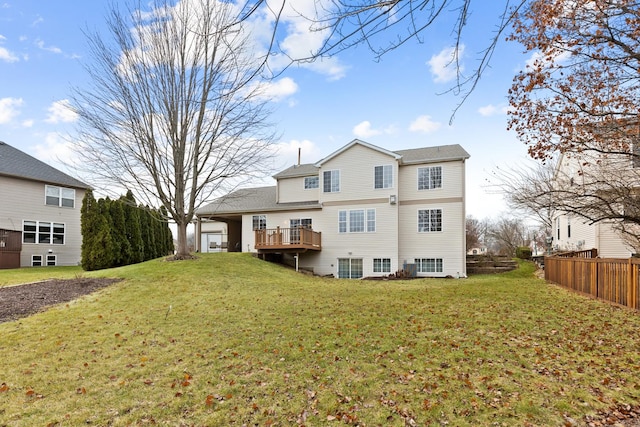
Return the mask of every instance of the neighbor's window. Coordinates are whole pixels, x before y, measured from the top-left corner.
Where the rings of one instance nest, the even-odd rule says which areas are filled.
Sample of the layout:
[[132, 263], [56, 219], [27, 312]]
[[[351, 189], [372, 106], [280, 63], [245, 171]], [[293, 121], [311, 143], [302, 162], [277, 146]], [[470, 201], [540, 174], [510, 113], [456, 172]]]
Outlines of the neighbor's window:
[[252, 226], [254, 231], [259, 230], [266, 229], [266, 215], [253, 215], [252, 220]]
[[374, 258], [373, 261], [373, 271], [376, 273], [390, 273], [391, 271], [391, 260], [388, 258]]
[[23, 243], [33, 243], [46, 244], [63, 245], [65, 242], [65, 223], [55, 223], [40, 221], [23, 221]]
[[32, 255], [31, 260], [31, 266], [41, 266], [43, 265], [42, 256], [43, 255]]
[[319, 178], [318, 176], [315, 176], [311, 177], [305, 177], [304, 180], [304, 189], [315, 189], [319, 188]]
[[384, 165], [382, 166], [375, 166], [374, 171], [374, 188], [376, 189], [393, 188], [393, 170], [392, 165]]
[[331, 170], [329, 171], [323, 171], [323, 192], [327, 193], [332, 192], [340, 192], [340, 170]]
[[418, 211], [418, 232], [437, 232], [442, 231], [442, 209], [422, 209]]
[[442, 166], [435, 166], [433, 167], [426, 167], [418, 168], [418, 190], [442, 188]]
[[443, 259], [439, 258], [423, 258], [421, 259], [415, 259], [414, 261], [417, 267], [416, 267], [418, 272], [427, 273], [439, 272], [443, 272]]
[[46, 265], [49, 266], [56, 266], [57, 264], [57, 256], [55, 255], [48, 254], [46, 257]]
[[73, 189], [61, 187], [47, 185], [45, 186], [46, 196], [46, 205], [53, 206], [74, 208], [75, 202], [75, 190]]

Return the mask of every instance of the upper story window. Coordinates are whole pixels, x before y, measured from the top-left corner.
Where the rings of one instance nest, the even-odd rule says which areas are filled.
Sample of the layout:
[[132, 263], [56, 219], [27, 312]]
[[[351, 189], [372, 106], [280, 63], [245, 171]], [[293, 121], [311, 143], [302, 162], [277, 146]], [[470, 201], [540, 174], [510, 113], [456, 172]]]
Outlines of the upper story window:
[[314, 176], [310, 177], [305, 177], [304, 180], [304, 189], [315, 189], [319, 188], [319, 177], [317, 176]]
[[323, 171], [323, 193], [337, 192], [341, 191], [340, 190], [340, 170], [331, 170], [329, 171]]
[[47, 185], [45, 186], [46, 196], [46, 205], [53, 206], [74, 208], [75, 202], [75, 190], [73, 189], [61, 187]]
[[261, 230], [266, 229], [266, 215], [253, 215], [252, 220], [252, 226], [254, 231], [257, 230]]
[[442, 231], [442, 209], [424, 209], [418, 210], [418, 232], [437, 232]]
[[393, 170], [392, 165], [385, 165], [381, 166], [374, 166], [374, 188], [378, 189], [393, 188]]
[[433, 189], [438, 188], [442, 188], [442, 166], [435, 166], [433, 167], [426, 167], [418, 168], [418, 190]]

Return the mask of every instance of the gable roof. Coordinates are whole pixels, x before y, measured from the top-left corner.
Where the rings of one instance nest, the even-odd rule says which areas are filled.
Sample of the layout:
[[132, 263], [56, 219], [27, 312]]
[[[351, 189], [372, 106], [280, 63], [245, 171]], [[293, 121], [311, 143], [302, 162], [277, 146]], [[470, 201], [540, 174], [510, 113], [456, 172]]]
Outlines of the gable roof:
[[471, 156], [458, 144], [451, 144], [453, 145], [448, 145], [402, 150], [395, 151], [402, 157], [401, 164], [412, 164], [419, 163], [443, 161], [464, 160], [469, 158]]
[[355, 145], [360, 145], [393, 157], [396, 159], [400, 159], [400, 155], [392, 151], [387, 150], [369, 143], [362, 141], [358, 139], [354, 139], [349, 143], [316, 163], [315, 164], [316, 167], [320, 167], [324, 163], [329, 160], [339, 155]]
[[277, 203], [277, 186], [269, 186], [267, 187], [262, 187], [239, 189], [208, 204], [195, 211], [197, 216], [234, 214], [232, 213], [263, 212], [296, 209], [308, 209], [321, 208], [320, 204], [316, 201], [281, 203]]
[[90, 189], [91, 187], [86, 184], [31, 156], [11, 146], [4, 142], [0, 141], [0, 175], [52, 184], [75, 188]]
[[272, 177], [276, 179], [283, 178], [287, 178], [307, 176], [313, 176], [318, 174], [319, 169], [316, 165], [312, 164], [301, 164], [292, 166], [280, 172]]

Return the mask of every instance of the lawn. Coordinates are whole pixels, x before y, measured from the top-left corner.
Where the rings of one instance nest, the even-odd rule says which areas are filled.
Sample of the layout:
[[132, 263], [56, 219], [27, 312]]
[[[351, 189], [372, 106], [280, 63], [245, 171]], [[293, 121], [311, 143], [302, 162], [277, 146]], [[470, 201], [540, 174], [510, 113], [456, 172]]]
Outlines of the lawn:
[[[104, 425], [291, 426], [347, 425], [374, 426], [448, 425], [561, 426], [569, 417], [580, 422], [585, 415], [623, 403], [635, 403], [640, 395], [637, 379], [640, 367], [639, 314], [568, 292], [534, 277], [530, 263], [511, 273], [462, 279], [426, 279], [403, 281], [356, 281], [309, 277], [253, 258], [246, 254], [205, 254], [195, 261], [168, 262], [156, 260], [133, 266], [102, 271], [100, 275], [126, 279], [106, 289], [22, 320], [0, 324], [0, 425], [36, 425], [47, 426]], [[0, 286], [35, 276], [0, 271]], [[74, 268], [62, 271], [72, 277], [83, 273]], [[37, 269], [42, 277], [55, 270]]]

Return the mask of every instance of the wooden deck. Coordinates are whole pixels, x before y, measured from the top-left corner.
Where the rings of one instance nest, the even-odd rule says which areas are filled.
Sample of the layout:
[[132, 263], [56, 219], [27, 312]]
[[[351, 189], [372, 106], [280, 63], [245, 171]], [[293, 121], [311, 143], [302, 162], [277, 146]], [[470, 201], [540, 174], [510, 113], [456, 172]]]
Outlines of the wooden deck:
[[305, 252], [309, 250], [317, 251], [321, 251], [321, 233], [305, 227], [289, 228], [282, 228], [278, 227], [274, 229], [269, 229], [255, 230], [255, 248], [260, 252]]

